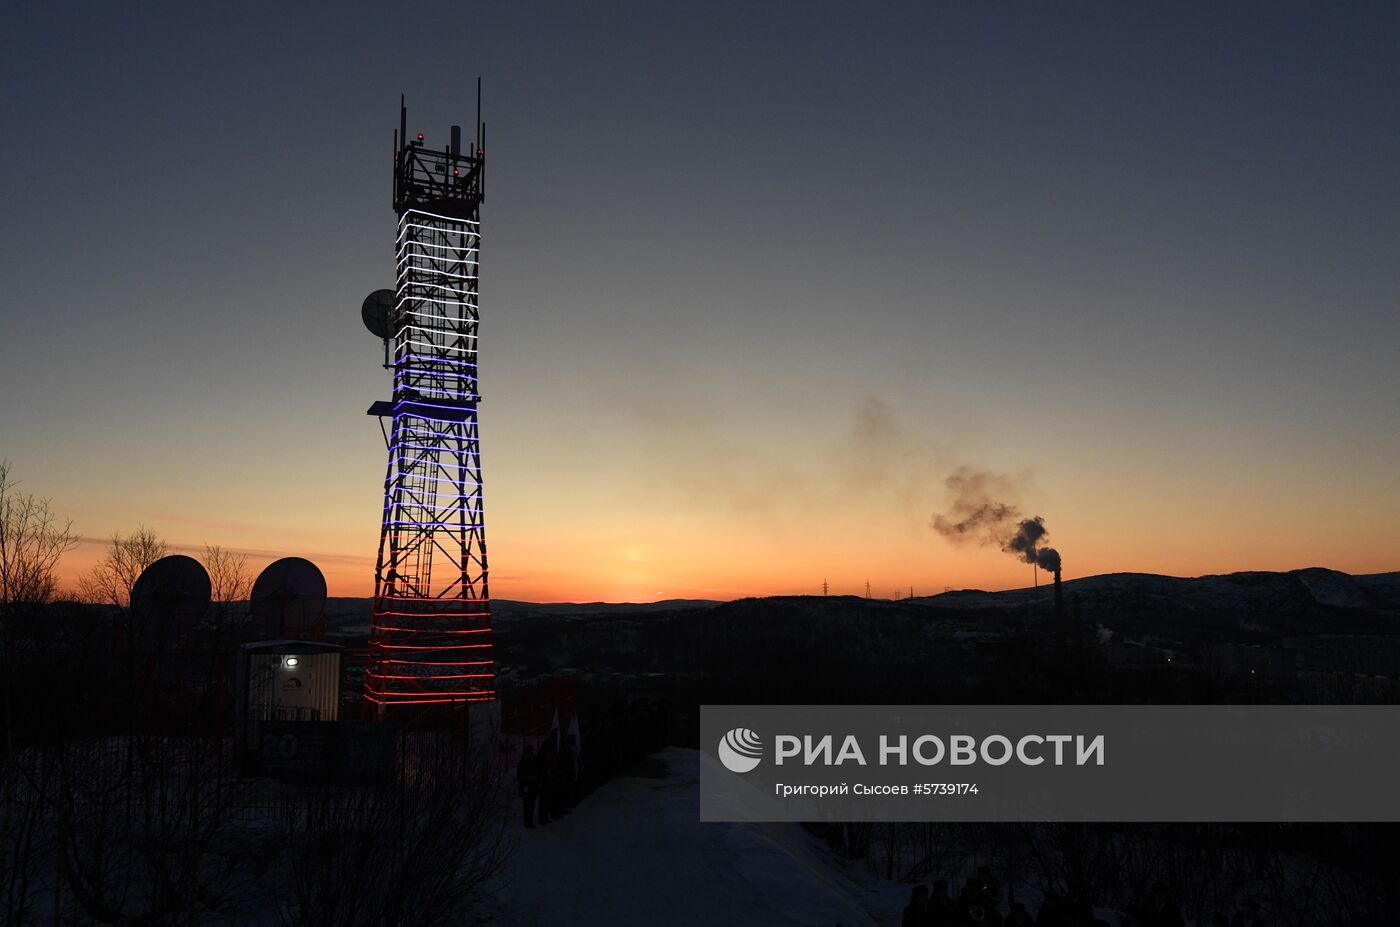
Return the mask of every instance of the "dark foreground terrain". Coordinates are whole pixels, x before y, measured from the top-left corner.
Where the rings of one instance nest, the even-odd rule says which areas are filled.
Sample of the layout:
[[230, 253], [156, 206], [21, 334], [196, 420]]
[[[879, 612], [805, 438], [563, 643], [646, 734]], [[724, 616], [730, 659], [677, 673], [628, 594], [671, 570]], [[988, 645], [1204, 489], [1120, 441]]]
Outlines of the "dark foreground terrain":
[[[229, 603], [180, 632], [178, 646], [141, 650], [129, 616], [117, 609], [59, 603], [12, 616], [5, 626], [5, 763], [0, 768], [0, 881], [8, 923], [273, 924], [554, 923], [560, 910], [625, 919], [677, 899], [667, 923], [705, 924], [712, 887], [716, 915], [735, 923], [746, 910], [770, 923], [894, 923], [912, 885], [945, 881], [995, 924], [1016, 903], [1048, 906], [1050, 927], [1153, 924], [1147, 906], [1165, 891], [1192, 924], [1235, 913], [1244, 898], [1260, 898], [1271, 926], [1400, 924], [1400, 828], [1390, 824], [950, 825], [912, 823], [769, 827], [692, 824], [698, 705], [709, 703], [1400, 703], [1400, 573], [1357, 576], [1311, 569], [1182, 579], [1142, 574], [1095, 576], [1029, 590], [961, 591], [903, 601], [811, 596], [641, 605], [493, 603], [504, 725], [500, 742], [465, 741], [450, 729], [398, 730], [392, 769], [372, 785], [287, 780], [236, 763], [234, 645], [256, 634], [240, 603]], [[543, 828], [522, 832], [514, 772], [525, 743], [558, 749], [567, 730], [582, 736], [562, 805], [574, 808]], [[356, 720], [370, 601], [338, 598], [327, 603], [328, 638], [346, 647], [340, 717]], [[630, 870], [626, 855], [645, 856], [646, 884], [602, 876]], [[598, 862], [611, 851], [620, 869]]]

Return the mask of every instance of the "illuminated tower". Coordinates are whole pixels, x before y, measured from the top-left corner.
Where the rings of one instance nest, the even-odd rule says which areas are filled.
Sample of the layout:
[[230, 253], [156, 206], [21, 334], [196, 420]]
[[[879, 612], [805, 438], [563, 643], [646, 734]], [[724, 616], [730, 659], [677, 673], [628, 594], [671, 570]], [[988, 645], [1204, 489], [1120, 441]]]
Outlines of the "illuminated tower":
[[477, 137], [463, 153], [460, 128], [453, 125], [447, 147], [430, 149], [421, 133], [410, 139], [403, 102], [394, 148], [393, 207], [398, 217], [396, 289], [372, 294], [363, 307], [366, 324], [385, 341], [385, 366], [393, 371], [392, 401], [374, 403], [369, 412], [385, 421], [388, 456], [382, 526], [376, 570], [376, 589], [365, 681], [365, 700], [379, 718], [396, 705], [419, 706], [486, 701], [495, 699], [477, 409], [479, 208], [484, 196], [484, 123], [477, 119]]

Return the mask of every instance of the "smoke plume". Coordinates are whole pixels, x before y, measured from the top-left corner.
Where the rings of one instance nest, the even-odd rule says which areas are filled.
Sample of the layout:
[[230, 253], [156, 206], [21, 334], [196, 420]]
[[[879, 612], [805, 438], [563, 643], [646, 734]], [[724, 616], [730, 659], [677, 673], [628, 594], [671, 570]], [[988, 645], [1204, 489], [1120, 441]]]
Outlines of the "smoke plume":
[[1014, 497], [1015, 487], [1013, 481], [1002, 475], [960, 467], [945, 480], [952, 499], [947, 512], [934, 514], [930, 527], [955, 544], [974, 543], [985, 546], [995, 545], [1024, 561], [1052, 573], [1061, 569], [1061, 555], [1053, 548], [1042, 546], [1049, 536], [1042, 516], [1023, 517], [1016, 504], [1002, 500]]
[[1018, 556], [1026, 562], [1034, 564], [1050, 572], [1057, 572], [1060, 568], [1060, 557], [1056, 549], [1038, 546], [1045, 540], [1048, 533], [1041, 515], [1019, 521], [1015, 532], [1005, 544], [1003, 549]]

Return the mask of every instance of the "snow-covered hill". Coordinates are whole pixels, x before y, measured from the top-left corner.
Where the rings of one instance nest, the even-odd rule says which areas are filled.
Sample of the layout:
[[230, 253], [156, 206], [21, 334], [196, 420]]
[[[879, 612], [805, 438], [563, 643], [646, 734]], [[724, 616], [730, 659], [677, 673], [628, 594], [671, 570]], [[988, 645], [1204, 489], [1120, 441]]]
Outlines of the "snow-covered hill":
[[[1324, 568], [1314, 567], [1284, 572], [1257, 571], [1195, 577], [1179, 577], [1140, 573], [1112, 573], [1065, 580], [1063, 587], [1066, 594], [1078, 594], [1101, 605], [1170, 603], [1173, 608], [1189, 610], [1246, 611], [1279, 608], [1296, 611], [1316, 606], [1346, 608], [1400, 609], [1400, 573], [1352, 575]], [[1044, 600], [1053, 594], [1048, 582], [1035, 589], [1020, 589], [995, 592], [960, 590], [915, 600], [950, 608], [1014, 608], [1031, 599]]]

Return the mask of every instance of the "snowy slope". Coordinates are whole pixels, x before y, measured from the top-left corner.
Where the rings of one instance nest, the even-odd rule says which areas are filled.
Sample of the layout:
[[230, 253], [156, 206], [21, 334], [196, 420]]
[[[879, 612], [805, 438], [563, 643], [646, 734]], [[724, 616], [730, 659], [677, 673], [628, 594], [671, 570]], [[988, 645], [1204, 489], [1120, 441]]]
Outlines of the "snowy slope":
[[657, 755], [667, 769], [660, 778], [615, 778], [590, 795], [563, 819], [522, 833], [505, 883], [497, 898], [499, 910], [493, 923], [508, 927], [590, 924], [645, 925], [765, 924], [780, 927], [878, 924], [860, 903], [871, 891], [850, 879], [824, 846], [795, 824], [752, 825], [701, 823], [698, 819], [698, 752], [670, 747]]

